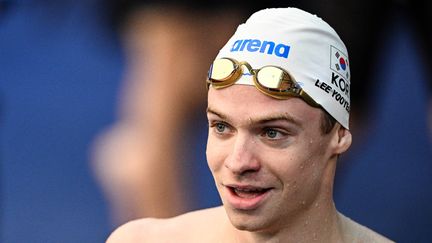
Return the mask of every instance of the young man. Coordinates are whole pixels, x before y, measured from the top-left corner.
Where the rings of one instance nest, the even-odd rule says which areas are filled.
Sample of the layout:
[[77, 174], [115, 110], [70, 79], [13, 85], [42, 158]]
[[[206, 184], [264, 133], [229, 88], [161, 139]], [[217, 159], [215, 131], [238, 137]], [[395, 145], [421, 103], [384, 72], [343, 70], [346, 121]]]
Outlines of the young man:
[[207, 154], [208, 163], [223, 203], [220, 207], [193, 212], [170, 219], [143, 219], [126, 224], [114, 232], [108, 240], [109, 243], [123, 242], [392, 242], [373, 231], [356, 223], [336, 211], [332, 195], [337, 157], [351, 146], [351, 134], [348, 129], [350, 75], [347, 49], [335, 31], [320, 18], [295, 8], [262, 10], [252, 15], [245, 24], [240, 25], [235, 34], [221, 50], [210, 68], [207, 82], [209, 86], [207, 115], [209, 123]]

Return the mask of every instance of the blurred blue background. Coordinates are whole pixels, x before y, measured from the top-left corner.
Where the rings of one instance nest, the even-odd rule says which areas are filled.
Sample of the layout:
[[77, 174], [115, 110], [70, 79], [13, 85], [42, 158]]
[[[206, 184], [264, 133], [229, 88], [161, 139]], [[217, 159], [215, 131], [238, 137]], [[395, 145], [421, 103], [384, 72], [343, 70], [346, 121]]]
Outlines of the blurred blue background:
[[112, 228], [109, 221], [107, 207], [102, 194], [93, 177], [88, 160], [89, 145], [98, 131], [112, 121], [114, 115], [115, 99], [122, 69], [122, 56], [112, 34], [104, 30], [98, 16], [98, 7], [95, 1], [76, 2], [36, 1], [12, 1], [0, 17], [0, 72], [1, 174], [1, 242], [103, 242]]
[[[100, 1], [0, 1], [3, 10], [0, 16], [0, 110], [1, 140], [0, 241], [5, 243], [36, 242], [103, 242], [115, 226], [110, 223], [107, 203], [93, 176], [89, 162], [89, 146], [98, 132], [114, 120], [116, 100], [124, 66], [123, 57], [119, 44], [113, 33], [107, 29], [100, 15]], [[373, 125], [367, 130], [361, 143], [356, 143], [351, 152], [343, 157], [343, 162], [338, 172], [335, 196], [338, 208], [348, 216], [399, 242], [432, 242], [432, 235], [429, 231], [432, 214], [432, 189], [432, 160], [431, 139], [427, 131], [426, 109], [427, 101], [425, 65], [419, 58], [419, 50], [410, 27], [403, 18], [396, 18], [393, 26], [389, 26], [386, 40], [380, 51], [374, 86], [369, 88], [376, 92], [375, 109], [369, 113], [375, 119]], [[214, 190], [209, 190], [213, 183], [208, 173], [201, 173], [203, 183], [198, 186], [200, 200], [196, 207], [205, 207], [219, 202]], [[205, 125], [201, 125], [204, 132], [196, 137], [197, 154], [195, 158], [197, 171], [207, 170], [204, 161]]]
[[367, 115], [374, 118], [373, 122], [367, 130], [360, 132], [363, 137], [361, 142], [356, 141], [354, 136], [354, 145], [347, 155], [343, 155], [339, 168], [336, 180], [335, 200], [338, 208], [342, 213], [398, 242], [432, 242], [432, 234], [430, 233], [432, 210], [430, 203], [432, 199], [432, 139], [428, 130], [427, 109], [431, 98], [428, 92], [428, 84], [430, 78], [426, 73], [427, 64], [422, 61], [420, 57], [421, 51], [412, 28], [402, 16], [396, 16], [387, 29], [386, 37], [380, 49], [377, 63], [369, 90], [374, 93], [374, 107]]

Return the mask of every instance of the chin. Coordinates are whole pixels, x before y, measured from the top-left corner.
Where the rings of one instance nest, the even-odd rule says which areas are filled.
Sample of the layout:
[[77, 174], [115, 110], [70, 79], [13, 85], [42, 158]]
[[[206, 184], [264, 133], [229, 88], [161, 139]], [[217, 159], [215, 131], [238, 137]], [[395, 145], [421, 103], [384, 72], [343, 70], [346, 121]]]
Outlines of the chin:
[[231, 222], [235, 228], [242, 231], [246, 231], [253, 232], [262, 231], [263, 229], [261, 225], [257, 224], [254, 222], [235, 222], [231, 221]]
[[266, 231], [266, 229], [268, 229], [271, 224], [270, 219], [265, 216], [269, 216], [267, 215], [260, 215], [259, 213], [255, 212], [249, 212], [232, 210], [228, 209], [227, 211], [228, 217], [232, 225], [237, 229], [243, 231], [257, 232], [262, 231]]

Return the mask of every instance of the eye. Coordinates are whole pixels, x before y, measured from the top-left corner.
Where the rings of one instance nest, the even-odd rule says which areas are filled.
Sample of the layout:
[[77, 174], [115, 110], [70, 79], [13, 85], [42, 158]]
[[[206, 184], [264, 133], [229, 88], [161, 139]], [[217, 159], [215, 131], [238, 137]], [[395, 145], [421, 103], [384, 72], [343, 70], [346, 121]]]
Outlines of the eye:
[[282, 139], [285, 135], [286, 134], [276, 129], [272, 128], [265, 128], [262, 134], [263, 137], [273, 140]]
[[226, 124], [220, 123], [216, 123], [214, 126], [217, 132], [219, 133], [223, 133], [227, 127]]
[[227, 125], [225, 122], [219, 121], [215, 121], [210, 123], [210, 126], [214, 133], [218, 135], [219, 136], [223, 136], [227, 135], [231, 132], [231, 128], [228, 123]]
[[278, 132], [274, 130], [270, 129], [266, 131], [266, 135], [270, 138], [276, 138], [276, 137], [278, 134]]

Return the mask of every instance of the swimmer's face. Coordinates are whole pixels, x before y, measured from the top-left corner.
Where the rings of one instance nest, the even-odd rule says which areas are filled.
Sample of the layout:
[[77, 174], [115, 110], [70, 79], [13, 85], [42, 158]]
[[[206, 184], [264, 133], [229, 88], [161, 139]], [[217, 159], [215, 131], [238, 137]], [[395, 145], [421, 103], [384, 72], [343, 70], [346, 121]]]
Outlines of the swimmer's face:
[[336, 128], [324, 136], [320, 128], [322, 112], [320, 109], [311, 107], [299, 98], [291, 98], [284, 100], [278, 100], [267, 96], [259, 92], [255, 87], [247, 85], [234, 85], [228, 88], [217, 90], [210, 88], [208, 95], [208, 111], [209, 131], [207, 149], [207, 157], [209, 166], [213, 175], [220, 195], [229, 218], [234, 226], [239, 229], [253, 231], [273, 231], [285, 226], [295, 217], [302, 217], [303, 213], [312, 207], [320, 207], [323, 195], [330, 195], [334, 176], [334, 163], [331, 167], [329, 161], [336, 161], [335, 150], [337, 146], [335, 140]]

